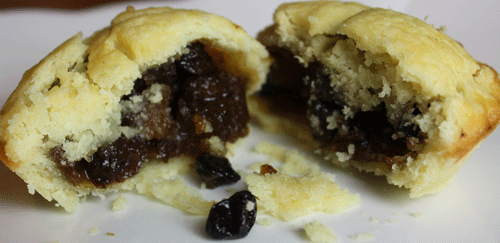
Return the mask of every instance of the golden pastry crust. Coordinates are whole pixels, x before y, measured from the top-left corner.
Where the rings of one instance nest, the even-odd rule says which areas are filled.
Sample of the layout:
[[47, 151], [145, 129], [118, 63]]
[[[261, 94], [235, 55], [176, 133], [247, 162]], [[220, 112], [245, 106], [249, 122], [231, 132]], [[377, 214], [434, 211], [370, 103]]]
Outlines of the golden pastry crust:
[[[319, 61], [324, 68], [323, 72], [332, 79], [330, 85], [335, 93], [341, 93], [345, 107], [337, 113], [346, 121], [360, 112], [366, 112], [385, 105], [387, 119], [394, 125], [403, 117], [417, 126], [424, 135], [420, 137], [418, 153], [404, 157], [399, 163], [389, 164], [384, 159], [362, 162], [351, 159], [353, 154], [323, 146], [318, 150], [326, 159], [342, 166], [351, 165], [359, 169], [386, 176], [389, 183], [409, 188], [411, 198], [437, 192], [444, 188], [482, 140], [494, 130], [500, 119], [500, 81], [497, 72], [487, 65], [478, 62], [466, 52], [460, 44], [421, 20], [392, 10], [368, 7], [360, 4], [329, 1], [285, 3], [276, 10], [274, 17], [275, 24], [260, 33], [258, 38], [266, 47], [280, 47], [290, 51], [305, 68]], [[255, 105], [251, 112], [262, 119], [269, 115], [269, 110], [257, 109]], [[337, 129], [337, 123], [326, 117], [332, 128]], [[310, 116], [313, 128], [318, 119]], [[409, 109], [418, 109], [418, 113], [410, 114]]]
[[[245, 81], [246, 95], [251, 94], [260, 88], [268, 71], [270, 59], [266, 50], [261, 44], [252, 38], [239, 26], [222, 17], [196, 10], [187, 10], [167, 8], [155, 8], [136, 10], [130, 7], [113, 19], [111, 25], [95, 33], [87, 39], [82, 39], [82, 34], [77, 34], [59, 46], [35, 66], [27, 71], [16, 89], [9, 98], [0, 113], [0, 160], [27, 182], [31, 192], [37, 191], [49, 201], [54, 200], [68, 211], [73, 211], [79, 203], [80, 199], [91, 193], [98, 194], [124, 189], [129, 190], [142, 181], [114, 184], [106, 189], [97, 189], [93, 187], [75, 186], [67, 181], [50, 158], [49, 149], [62, 144], [70, 161], [87, 157], [101, 145], [115, 140], [121, 135], [130, 131], [120, 125], [120, 99], [131, 92], [135, 81], [147, 69], [172, 60], [186, 52], [186, 46], [195, 41], [202, 42], [216, 63], [229, 73]], [[145, 181], [149, 176], [141, 176]]]

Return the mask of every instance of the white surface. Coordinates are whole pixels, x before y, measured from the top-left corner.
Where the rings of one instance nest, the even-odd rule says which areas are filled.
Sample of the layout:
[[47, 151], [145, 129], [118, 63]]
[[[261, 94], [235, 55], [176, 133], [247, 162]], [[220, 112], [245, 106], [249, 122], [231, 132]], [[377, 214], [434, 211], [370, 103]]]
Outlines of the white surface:
[[[289, 223], [276, 223], [266, 228], [256, 224], [248, 236], [236, 242], [300, 242], [307, 241], [301, 228], [304, 222], [316, 219], [331, 227], [342, 242], [355, 242], [349, 235], [372, 232], [375, 238], [369, 242], [500, 242], [500, 175], [499, 151], [500, 135], [498, 129], [486, 140], [459, 172], [450, 186], [439, 194], [413, 200], [408, 199], [408, 191], [384, 184], [384, 179], [344, 171], [324, 163], [324, 169], [334, 173], [341, 186], [361, 195], [361, 205], [343, 214], [335, 216], [320, 214], [308, 216]], [[210, 240], [203, 233], [205, 218], [186, 215], [173, 208], [133, 194], [124, 194], [128, 201], [126, 209], [119, 212], [111, 212], [111, 204], [117, 194], [108, 195], [106, 199], [89, 198], [76, 214], [69, 214], [47, 202], [39, 195], [29, 195], [25, 184], [4, 166], [0, 164], [0, 242], [205, 242]], [[35, 64], [63, 41], [80, 31], [86, 36], [107, 25], [116, 14], [125, 9], [124, 3], [79, 12], [45, 11], [0, 11], [0, 104], [3, 104], [22, 76], [23, 72]], [[450, 36], [461, 42], [476, 59], [500, 70], [500, 4], [496, 1], [450, 1], [361, 1], [369, 5], [383, 7], [405, 12], [422, 19], [428, 15], [427, 22], [438, 26], [445, 25]], [[161, 1], [130, 3], [137, 8], [152, 6], [168, 6], [200, 9], [225, 16], [244, 28], [253, 36], [272, 21], [272, 13], [281, 1], [218, 1], [195, 0], [191, 1]], [[250, 152], [250, 148], [263, 139], [270, 139], [279, 143], [294, 145], [282, 137], [271, 137], [254, 128], [245, 144], [231, 160], [235, 169], [243, 169], [248, 164], [265, 159]], [[202, 191], [206, 198], [217, 201], [230, 195], [221, 189], [213, 191]], [[420, 212], [424, 217], [414, 218], [410, 213]], [[94, 228], [98, 228], [100, 233], [92, 234], [88, 233]], [[107, 236], [106, 232], [114, 233], [115, 237]], [[235, 188], [245, 188], [240, 182]], [[376, 218], [379, 222], [371, 222], [371, 218]]]

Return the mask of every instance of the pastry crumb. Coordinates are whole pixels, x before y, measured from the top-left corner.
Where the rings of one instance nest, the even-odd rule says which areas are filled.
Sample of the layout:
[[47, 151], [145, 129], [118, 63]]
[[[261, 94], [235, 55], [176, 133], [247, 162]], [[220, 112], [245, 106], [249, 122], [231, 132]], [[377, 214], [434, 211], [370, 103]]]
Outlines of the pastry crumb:
[[390, 219], [392, 220], [383, 220], [382, 223], [383, 224], [385, 225], [395, 223], [398, 221], [394, 219]]
[[113, 202], [112, 207], [112, 211], [120, 211], [124, 209], [127, 203], [127, 201], [125, 197], [121, 194], [118, 196], [117, 196]]
[[374, 223], [378, 223], [379, 221], [379, 219], [375, 217], [371, 217], [370, 220], [370, 222]]
[[207, 189], [206, 184], [205, 182], [201, 182], [200, 187], [201, 190], [206, 190]]
[[273, 224], [274, 222], [274, 220], [272, 218], [268, 217], [262, 217], [258, 216], [256, 220], [257, 224], [261, 225], [262, 226], [267, 227]]
[[97, 227], [92, 229], [88, 232], [93, 235], [94, 235], [98, 233], [99, 233], [99, 229]]
[[415, 218], [420, 218], [425, 216], [420, 212], [416, 211], [418, 212], [414, 212], [410, 213], [410, 217], [411, 216]]
[[107, 232], [106, 235], [112, 237], [116, 236], [115, 235], [114, 233]]
[[312, 242], [327, 242], [329, 243], [338, 242], [337, 238], [333, 233], [331, 229], [320, 222], [316, 220], [314, 220], [310, 222], [305, 224], [304, 227], [306, 234]]
[[[180, 157], [170, 159], [166, 166], [163, 165], [166, 163], [154, 161], [149, 162], [147, 167], [142, 168], [141, 173], [138, 174], [131, 178], [130, 182], [136, 184], [136, 189], [139, 194], [148, 196], [157, 199], [166, 204], [174, 207], [188, 213], [198, 215], [208, 215], [209, 212], [214, 202], [210, 202], [204, 199], [198, 189], [187, 185], [186, 181], [182, 176], [190, 170], [190, 166], [194, 164], [194, 159], [182, 156]], [[191, 162], [187, 163], [186, 164], [187, 160]]]
[[371, 232], [363, 232], [365, 233], [353, 234], [349, 236], [352, 239], [356, 240], [358, 242], [370, 241], [375, 239], [375, 235]]
[[338, 214], [360, 203], [360, 198], [359, 194], [352, 194], [346, 189], [342, 189], [338, 183], [334, 182], [334, 175], [320, 171], [319, 166], [309, 162], [297, 151], [284, 148], [267, 142], [263, 142], [256, 147], [257, 152], [266, 154], [278, 160], [282, 163], [281, 168], [276, 168], [277, 172], [271, 174], [249, 173], [244, 178], [249, 190], [258, 198], [258, 206], [260, 210], [282, 220], [291, 221], [299, 217], [307, 215], [313, 212], [323, 212], [331, 214]]

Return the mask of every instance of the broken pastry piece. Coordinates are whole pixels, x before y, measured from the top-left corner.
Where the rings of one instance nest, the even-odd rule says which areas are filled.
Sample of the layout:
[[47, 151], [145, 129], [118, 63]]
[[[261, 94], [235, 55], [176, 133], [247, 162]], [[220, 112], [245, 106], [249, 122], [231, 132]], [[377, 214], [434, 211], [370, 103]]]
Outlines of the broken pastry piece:
[[[85, 195], [100, 195], [111, 191], [126, 190], [154, 184], [161, 166], [160, 160], [166, 166], [171, 159], [181, 159], [194, 165], [194, 158], [206, 152], [224, 156], [226, 145], [247, 136], [249, 116], [246, 101], [248, 96], [260, 88], [269, 69], [270, 59], [266, 49], [237, 25], [222, 17], [200, 11], [163, 8], [136, 10], [130, 7], [111, 21], [111, 25], [84, 39], [78, 34], [66, 41], [25, 74], [1, 111], [0, 124], [0, 159], [9, 168], [26, 181], [31, 192], [38, 192], [49, 201], [54, 200], [67, 211], [73, 211]], [[130, 180], [142, 172], [151, 175], [140, 175], [141, 180]], [[155, 164], [156, 170], [144, 170], [147, 166]]]
[[308, 136], [296, 132], [292, 133], [314, 143], [313, 149], [327, 160], [341, 166], [352, 166], [360, 170], [386, 176], [389, 183], [410, 189], [410, 197], [419, 197], [437, 192], [444, 188], [482, 140], [494, 130], [500, 120], [500, 83], [498, 75], [491, 67], [477, 61], [467, 53], [460, 44], [421, 20], [392, 10], [372, 8], [356, 3], [328, 1], [315, 1], [284, 4], [277, 9], [274, 16], [275, 23], [260, 33], [258, 38], [267, 48], [275, 60], [266, 83], [252, 106], [251, 112], [266, 128], [290, 131], [307, 123]]

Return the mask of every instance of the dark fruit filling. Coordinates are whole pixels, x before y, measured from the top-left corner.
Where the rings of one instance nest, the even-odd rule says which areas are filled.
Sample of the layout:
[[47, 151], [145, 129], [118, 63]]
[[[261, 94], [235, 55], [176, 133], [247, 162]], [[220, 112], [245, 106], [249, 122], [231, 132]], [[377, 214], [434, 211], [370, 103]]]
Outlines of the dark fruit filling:
[[206, 232], [212, 239], [236, 239], [245, 237], [249, 233], [255, 222], [257, 213], [256, 197], [248, 191], [241, 191], [236, 193], [229, 198], [221, 201], [213, 206], [210, 211], [205, 227]]
[[302, 80], [307, 70], [296, 60], [291, 52], [284, 48], [274, 47], [268, 47], [268, 50], [275, 60], [271, 67], [269, 74], [268, 72], [267, 80], [258, 94], [260, 98], [266, 100], [268, 104], [274, 104], [268, 107], [272, 113], [287, 116], [293, 116], [293, 119], [299, 120], [304, 119], [307, 107], [308, 94], [307, 89], [304, 89], [303, 80]]
[[240, 175], [232, 168], [227, 158], [218, 156], [208, 153], [203, 153], [196, 158], [196, 171], [206, 185], [206, 188], [212, 189], [222, 185], [226, 185], [234, 183], [241, 179]]
[[[274, 102], [274, 97], [292, 97], [292, 99], [307, 105], [304, 109], [299, 105], [292, 105], [300, 108], [294, 111], [305, 117], [314, 118], [316, 123], [314, 127], [310, 122], [312, 134], [315, 140], [320, 142], [322, 148], [339, 152], [349, 153], [349, 145], [354, 145], [354, 152], [351, 159], [360, 162], [385, 161], [388, 165], [405, 162], [408, 156], [415, 156], [418, 151], [419, 146], [424, 140], [426, 135], [420, 131], [418, 125], [402, 119], [392, 123], [388, 121], [386, 106], [384, 102], [370, 111], [359, 111], [351, 118], [344, 119], [342, 115], [336, 120], [337, 124], [336, 128], [328, 129], [329, 123], [326, 119], [335, 112], [342, 114], [342, 110], [347, 105], [342, 93], [334, 91], [329, 75], [325, 74], [323, 65], [318, 62], [309, 63], [307, 68], [302, 67], [298, 68], [299, 63], [288, 50], [283, 48], [267, 47], [273, 53], [277, 63], [273, 66], [266, 85], [259, 95], [275, 106], [272, 110], [284, 110], [283, 106], [290, 106], [290, 99], [279, 98], [287, 102]], [[287, 79], [277, 78], [273, 73], [292, 73], [296, 75]], [[413, 108], [412, 117], [421, 113], [418, 109]], [[296, 87], [291, 88], [290, 83]]]
[[196, 157], [210, 150], [204, 140], [216, 135], [224, 142], [234, 142], [239, 138], [247, 135], [248, 131], [247, 124], [249, 120], [245, 95], [245, 85], [244, 81], [233, 76], [218, 67], [204, 49], [204, 45], [198, 42], [188, 45], [190, 52], [181, 56], [178, 60], [152, 68], [143, 73], [142, 78], [136, 80], [131, 94], [122, 97], [122, 102], [131, 102], [134, 96], [145, 95], [154, 84], [159, 85], [162, 98], [159, 102], [144, 102], [139, 111], [132, 109], [125, 109], [122, 113], [122, 126], [128, 126], [139, 130], [139, 134], [131, 138], [127, 138], [123, 135], [113, 143], [101, 147], [91, 156], [90, 161], [84, 159], [70, 162], [65, 158], [62, 146], [57, 146], [51, 150], [51, 155], [57, 163], [62, 173], [72, 182], [76, 184], [87, 181], [92, 182], [96, 187], [104, 188], [110, 183], [121, 182], [137, 173], [143, 163], [151, 159], [160, 159], [165, 161], [180, 154]]
[[85, 181], [91, 181], [95, 186], [105, 187], [105, 185], [123, 180], [136, 174], [147, 156], [147, 144], [137, 137], [127, 139], [121, 136], [117, 141], [108, 146], [99, 148], [91, 157], [91, 163], [85, 160], [75, 161], [73, 166], [69, 165], [64, 155], [64, 151], [60, 146], [51, 150], [52, 156], [58, 163], [59, 168], [69, 181], [75, 184]]
[[[355, 149], [352, 159], [360, 162], [381, 161], [385, 161], [390, 164], [405, 161], [405, 156], [416, 152], [412, 150], [416, 147], [407, 144], [413, 142], [420, 143], [425, 137], [417, 125], [404, 120], [398, 121], [398, 124], [392, 124], [388, 121], [386, 106], [384, 102], [369, 111], [360, 111], [356, 113], [353, 118], [341, 119], [337, 120], [337, 128], [333, 129], [328, 129], [328, 124], [327, 117], [332, 115], [334, 111], [342, 111], [345, 105], [341, 94], [334, 91], [330, 84], [329, 76], [323, 73], [323, 66], [317, 62], [310, 64], [307, 73], [304, 77], [306, 87], [310, 90], [310, 94], [315, 96], [317, 99], [311, 99], [307, 111], [308, 116], [316, 116], [319, 120], [319, 125], [316, 129], [312, 129], [313, 137], [322, 143], [323, 147], [327, 147], [339, 152], [348, 152], [348, 146], [352, 144]], [[420, 113], [415, 107], [413, 116]], [[401, 161], [397, 161], [396, 157], [400, 157]]]

